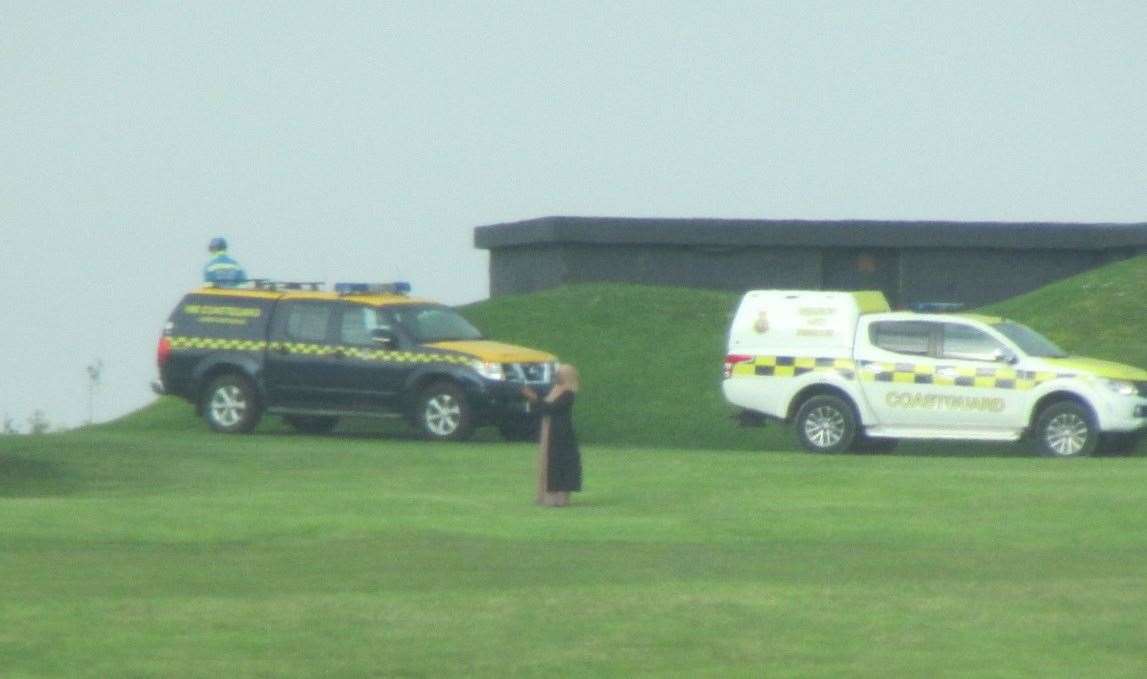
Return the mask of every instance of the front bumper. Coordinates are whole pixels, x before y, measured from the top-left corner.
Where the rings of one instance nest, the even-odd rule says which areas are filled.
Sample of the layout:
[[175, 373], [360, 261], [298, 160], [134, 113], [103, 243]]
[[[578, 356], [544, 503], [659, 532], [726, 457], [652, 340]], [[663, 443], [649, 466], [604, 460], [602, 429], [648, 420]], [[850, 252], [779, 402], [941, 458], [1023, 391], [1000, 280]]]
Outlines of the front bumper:
[[479, 420], [485, 423], [502, 423], [528, 420], [531, 416], [529, 402], [521, 393], [522, 387], [527, 386], [543, 397], [547, 394], [552, 387], [549, 383], [535, 383], [525, 384], [520, 382], [498, 381], [483, 379], [480, 387], [476, 393], [471, 394], [471, 403]]
[[1103, 431], [1120, 432], [1134, 432], [1147, 429], [1147, 399], [1133, 397], [1129, 398], [1109, 398], [1100, 413], [1100, 427]]

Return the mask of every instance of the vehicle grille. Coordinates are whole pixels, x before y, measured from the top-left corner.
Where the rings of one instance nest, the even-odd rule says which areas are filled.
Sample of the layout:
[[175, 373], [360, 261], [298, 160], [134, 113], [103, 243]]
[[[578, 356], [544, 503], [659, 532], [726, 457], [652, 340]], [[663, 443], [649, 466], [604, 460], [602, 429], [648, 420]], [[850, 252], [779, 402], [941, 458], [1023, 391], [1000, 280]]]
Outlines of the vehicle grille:
[[545, 384], [552, 382], [552, 365], [548, 363], [509, 363], [502, 365], [508, 380], [529, 384]]

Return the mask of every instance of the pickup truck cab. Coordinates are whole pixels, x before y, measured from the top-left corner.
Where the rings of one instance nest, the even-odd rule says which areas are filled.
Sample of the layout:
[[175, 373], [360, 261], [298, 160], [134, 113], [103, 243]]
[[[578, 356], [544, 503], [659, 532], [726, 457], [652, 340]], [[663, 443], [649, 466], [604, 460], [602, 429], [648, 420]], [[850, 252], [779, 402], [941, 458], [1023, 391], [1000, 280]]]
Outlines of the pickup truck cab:
[[155, 390], [187, 399], [217, 432], [238, 433], [251, 431], [264, 413], [282, 415], [295, 428], [313, 433], [331, 430], [342, 416], [404, 416], [428, 438], [443, 440], [466, 439], [478, 426], [496, 425], [508, 439], [529, 437], [533, 424], [520, 391], [525, 384], [541, 392], [548, 390], [556, 372], [556, 357], [546, 352], [488, 340], [453, 308], [408, 295], [402, 284], [336, 284], [335, 291], [323, 291], [318, 284], [257, 281], [247, 288], [201, 288], [186, 295], [171, 314], [158, 347], [160, 380]]
[[730, 328], [722, 388], [727, 401], [741, 410], [742, 420], [775, 419], [794, 424], [800, 445], [811, 452], [872, 451], [891, 448], [898, 439], [946, 439], [1012, 441], [1027, 437], [1040, 454], [1061, 457], [1085, 456], [1101, 449], [1113, 452], [1131, 450], [1147, 427], [1147, 370], [1107, 361], [1071, 356], [1034, 330], [1008, 319], [972, 314], [893, 312], [880, 292], [854, 292], [758, 290], [744, 294]]

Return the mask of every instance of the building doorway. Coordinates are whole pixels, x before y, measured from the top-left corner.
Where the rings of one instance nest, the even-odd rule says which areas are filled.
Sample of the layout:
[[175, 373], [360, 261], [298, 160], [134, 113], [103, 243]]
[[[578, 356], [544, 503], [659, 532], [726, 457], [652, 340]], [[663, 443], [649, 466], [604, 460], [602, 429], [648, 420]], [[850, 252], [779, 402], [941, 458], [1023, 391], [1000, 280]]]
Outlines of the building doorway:
[[828, 290], [854, 291], [859, 290], [881, 290], [892, 308], [897, 308], [900, 301], [899, 278], [899, 255], [896, 250], [878, 249], [825, 249], [822, 256], [822, 288]]

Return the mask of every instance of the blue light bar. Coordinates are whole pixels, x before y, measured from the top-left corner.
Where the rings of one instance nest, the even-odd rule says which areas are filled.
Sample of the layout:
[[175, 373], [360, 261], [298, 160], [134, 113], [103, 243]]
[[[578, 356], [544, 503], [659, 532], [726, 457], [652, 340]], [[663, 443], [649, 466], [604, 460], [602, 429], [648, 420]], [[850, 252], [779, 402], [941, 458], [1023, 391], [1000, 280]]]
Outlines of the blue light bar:
[[943, 313], [959, 311], [964, 308], [965, 304], [957, 302], [915, 302], [907, 305], [910, 310], [923, 313]]
[[339, 282], [334, 284], [334, 291], [340, 295], [351, 295], [406, 294], [411, 291], [411, 283], [404, 281], [388, 283], [373, 283]]

